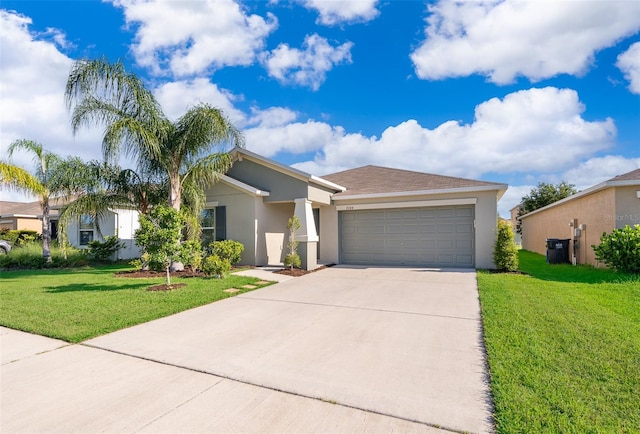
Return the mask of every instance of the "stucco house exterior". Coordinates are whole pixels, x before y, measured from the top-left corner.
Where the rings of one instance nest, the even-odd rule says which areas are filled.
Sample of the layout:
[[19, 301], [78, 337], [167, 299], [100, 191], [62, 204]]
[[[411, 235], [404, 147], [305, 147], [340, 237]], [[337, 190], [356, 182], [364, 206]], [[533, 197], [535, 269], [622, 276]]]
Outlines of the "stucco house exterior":
[[97, 226], [91, 216], [87, 215], [81, 217], [69, 223], [66, 228], [67, 240], [73, 246], [79, 248], [86, 248], [89, 242], [96, 240], [103, 241], [105, 236], [117, 236], [125, 247], [118, 250], [114, 259], [130, 259], [140, 257], [141, 251], [139, 247], [135, 244], [134, 233], [139, 227], [138, 217], [139, 213], [135, 210], [129, 209], [109, 209], [100, 219]]
[[[40, 205], [38, 201], [30, 202], [22, 202], [0, 201], [0, 230], [30, 230], [42, 233], [42, 213]], [[57, 234], [57, 221], [58, 217], [56, 209], [50, 212], [50, 219], [52, 238], [56, 238]]]
[[591, 246], [599, 244], [600, 237], [604, 232], [609, 233], [615, 229], [630, 225], [640, 224], [640, 168], [612, 178], [545, 207], [539, 209], [520, 217], [522, 230], [522, 244], [524, 249], [543, 254], [547, 253], [545, 240], [549, 238], [570, 239], [570, 256], [573, 263], [600, 265]]
[[241, 263], [259, 266], [283, 264], [288, 239], [287, 220], [294, 215], [298, 216], [302, 226], [297, 235], [303, 268], [314, 269], [322, 262], [358, 265], [402, 265], [411, 266], [493, 268], [492, 252], [497, 218], [497, 202], [507, 189], [507, 185], [373, 166], [367, 166], [319, 177], [314, 176], [237, 147], [232, 152], [234, 163], [231, 169], [214, 185], [206, 191], [206, 205], [203, 222], [203, 235], [206, 240], [229, 239], [240, 241], [245, 247]]

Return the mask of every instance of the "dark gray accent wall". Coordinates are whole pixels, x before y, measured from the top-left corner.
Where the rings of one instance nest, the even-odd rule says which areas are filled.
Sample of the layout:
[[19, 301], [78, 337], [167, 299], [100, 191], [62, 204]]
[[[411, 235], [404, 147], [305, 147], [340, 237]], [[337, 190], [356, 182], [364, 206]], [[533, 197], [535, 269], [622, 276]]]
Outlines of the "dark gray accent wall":
[[237, 180], [262, 190], [270, 192], [269, 196], [264, 198], [264, 202], [271, 202], [292, 201], [297, 198], [306, 198], [308, 194], [308, 183], [270, 168], [258, 164], [247, 159], [240, 161], [236, 161], [232, 167], [227, 173], [227, 175]]

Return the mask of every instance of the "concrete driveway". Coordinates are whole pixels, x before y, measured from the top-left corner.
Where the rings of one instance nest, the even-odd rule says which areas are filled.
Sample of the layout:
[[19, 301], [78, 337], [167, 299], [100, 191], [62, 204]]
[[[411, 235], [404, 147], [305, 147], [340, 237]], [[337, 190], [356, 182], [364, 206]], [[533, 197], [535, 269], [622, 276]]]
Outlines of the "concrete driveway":
[[[475, 273], [471, 270], [434, 270], [403, 268], [373, 268], [337, 266], [226, 300], [90, 340], [81, 345], [64, 346], [39, 355], [25, 356], [13, 363], [2, 363], [2, 432], [38, 430], [30, 421], [47, 416], [64, 431], [157, 431], [206, 432], [217, 431], [282, 432], [286, 431], [435, 432], [439, 429], [462, 432], [491, 432], [492, 426]], [[83, 425], [69, 422], [77, 417], [91, 419]], [[44, 367], [48, 370], [34, 377], [28, 374]], [[38, 388], [47, 390], [38, 396]]]

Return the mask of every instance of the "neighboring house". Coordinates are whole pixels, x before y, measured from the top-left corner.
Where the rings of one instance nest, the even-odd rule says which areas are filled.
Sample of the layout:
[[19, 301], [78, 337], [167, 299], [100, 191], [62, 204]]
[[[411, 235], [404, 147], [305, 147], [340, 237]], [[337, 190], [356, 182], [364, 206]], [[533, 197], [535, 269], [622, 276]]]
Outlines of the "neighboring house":
[[[42, 213], [40, 205], [38, 201], [30, 202], [22, 202], [0, 201], [0, 230], [30, 230], [42, 233]], [[51, 232], [53, 240], [57, 237], [58, 217], [57, 211], [50, 211], [50, 218]]]
[[91, 241], [96, 240], [103, 241], [105, 236], [117, 236], [126, 246], [118, 251], [115, 259], [130, 259], [140, 257], [141, 251], [139, 247], [135, 244], [134, 233], [139, 227], [138, 217], [139, 213], [135, 210], [121, 209], [110, 209], [105, 216], [100, 219], [97, 226], [92, 217], [88, 215], [81, 216], [79, 219], [68, 224], [66, 232], [69, 244], [75, 247], [82, 248], [86, 248]]
[[521, 217], [523, 249], [546, 254], [546, 238], [571, 239], [570, 256], [575, 263], [599, 265], [591, 245], [598, 244], [602, 233], [610, 233], [613, 229], [640, 224], [640, 168], [636, 170], [620, 175], [525, 215]]
[[404, 265], [408, 266], [493, 268], [492, 254], [497, 218], [497, 202], [507, 189], [507, 185], [373, 166], [366, 166], [321, 177], [317, 177], [237, 147], [232, 152], [235, 161], [231, 169], [214, 185], [206, 191], [207, 201], [203, 224], [203, 235], [207, 240], [230, 239], [240, 241], [245, 247], [241, 263], [251, 265], [282, 265], [288, 239], [287, 220], [294, 214], [299, 217], [302, 226], [297, 235], [299, 252], [305, 269], [314, 269], [321, 263], [335, 263], [359, 265]]
[[518, 204], [510, 210], [510, 223], [514, 234], [515, 240], [515, 245], [522, 246], [522, 237], [518, 230], [518, 217], [522, 204]]

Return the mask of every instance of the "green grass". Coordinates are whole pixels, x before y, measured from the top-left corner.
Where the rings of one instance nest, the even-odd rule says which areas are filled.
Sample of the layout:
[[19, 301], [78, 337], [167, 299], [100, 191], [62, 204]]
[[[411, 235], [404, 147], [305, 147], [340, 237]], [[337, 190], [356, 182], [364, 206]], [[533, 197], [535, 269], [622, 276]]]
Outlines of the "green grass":
[[529, 275], [478, 273], [478, 280], [486, 345], [488, 357], [497, 428], [499, 433], [640, 433], [640, 276], [619, 274], [612, 271], [583, 266], [547, 265], [543, 256], [525, 251], [520, 251], [520, 269]]
[[172, 278], [172, 283], [186, 283], [187, 287], [161, 292], [145, 291], [150, 285], [165, 283], [161, 278], [149, 279], [114, 277], [114, 272], [132, 268], [124, 265], [103, 266], [69, 269], [12, 271], [2, 271], [0, 275], [0, 325], [76, 343], [90, 338], [210, 303], [233, 295], [222, 291], [231, 287], [247, 291], [240, 286], [257, 283], [258, 279], [231, 274], [225, 279], [191, 278]]

